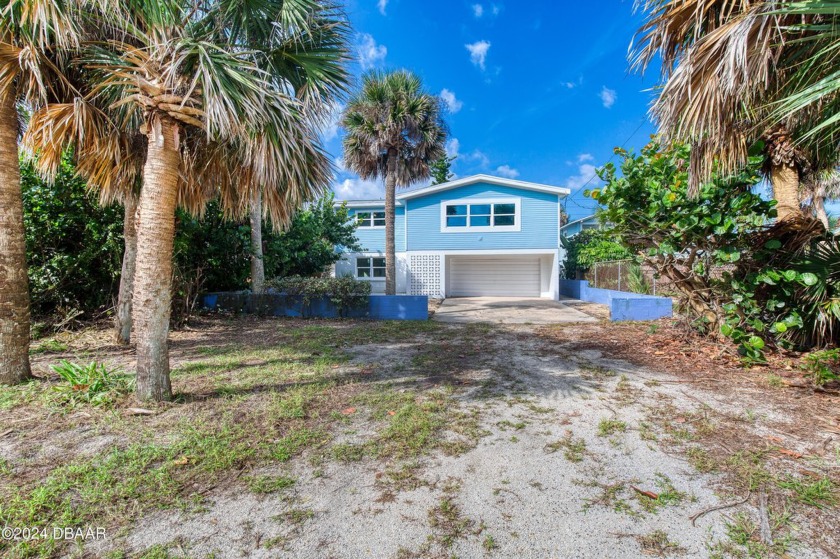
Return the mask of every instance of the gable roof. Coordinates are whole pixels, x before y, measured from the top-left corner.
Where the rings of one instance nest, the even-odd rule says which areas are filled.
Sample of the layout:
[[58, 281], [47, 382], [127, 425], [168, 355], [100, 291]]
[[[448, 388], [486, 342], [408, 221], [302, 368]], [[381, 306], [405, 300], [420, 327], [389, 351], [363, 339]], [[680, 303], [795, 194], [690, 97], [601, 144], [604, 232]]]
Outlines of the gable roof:
[[478, 174], [448, 182], [396, 193], [396, 200], [404, 200], [423, 196], [434, 193], [479, 183], [487, 183], [496, 185], [548, 193], [555, 194], [559, 196], [566, 196], [571, 192], [568, 188], [524, 181], [481, 174]]

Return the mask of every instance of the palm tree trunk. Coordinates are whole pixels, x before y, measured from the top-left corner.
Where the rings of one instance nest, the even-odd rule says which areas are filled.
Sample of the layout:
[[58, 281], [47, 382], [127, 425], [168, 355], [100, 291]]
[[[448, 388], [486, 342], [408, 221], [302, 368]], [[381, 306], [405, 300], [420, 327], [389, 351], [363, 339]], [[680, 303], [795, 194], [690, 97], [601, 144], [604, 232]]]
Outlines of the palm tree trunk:
[[137, 373], [136, 396], [141, 401], [162, 401], [171, 399], [171, 390], [167, 340], [171, 310], [172, 264], [180, 157], [178, 148], [179, 126], [168, 117], [160, 117], [149, 126], [147, 159], [144, 168], [137, 233], [138, 240], [136, 274], [133, 298], [135, 337], [137, 345]]
[[783, 164], [777, 164], [773, 163], [771, 167], [770, 175], [773, 191], [774, 198], [777, 202], [777, 220], [780, 221], [801, 215], [799, 188], [799, 174], [796, 167]]
[[825, 207], [825, 201], [824, 197], [815, 195], [812, 200], [813, 200], [813, 205], [816, 217], [824, 226], [827, 231], [831, 230], [830, 229], [830, 223]]
[[251, 270], [251, 288], [253, 293], [261, 293], [264, 291], [265, 277], [262, 240], [262, 196], [260, 190], [255, 190], [251, 197], [249, 214], [251, 233], [251, 256], [250, 260]]
[[137, 251], [137, 239], [136, 218], [138, 203], [138, 198], [131, 192], [124, 197], [124, 252], [115, 320], [115, 336], [117, 343], [128, 344], [130, 340], [132, 325], [131, 317], [132, 313], [132, 299], [135, 275]]
[[26, 257], [26, 250], [18, 150], [18, 116], [13, 95], [7, 94], [0, 99], [0, 384], [15, 384], [31, 377], [29, 358], [30, 326], [30, 304]]
[[385, 184], [385, 238], [386, 260], [386, 272], [385, 295], [396, 295], [396, 273], [395, 250], [395, 199], [396, 177], [396, 150], [389, 150]]

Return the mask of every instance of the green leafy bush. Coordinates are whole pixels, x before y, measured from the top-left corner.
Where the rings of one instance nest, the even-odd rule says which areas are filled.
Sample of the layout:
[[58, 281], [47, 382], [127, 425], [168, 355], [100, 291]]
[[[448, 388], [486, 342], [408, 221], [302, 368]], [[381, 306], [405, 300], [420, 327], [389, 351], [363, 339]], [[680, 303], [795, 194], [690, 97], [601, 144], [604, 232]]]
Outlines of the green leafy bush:
[[819, 351], [811, 354], [806, 357], [804, 368], [812, 377], [814, 384], [821, 386], [831, 381], [840, 382], [840, 349], [835, 349]]
[[566, 279], [576, 279], [579, 272], [586, 272], [594, 263], [631, 258], [631, 254], [618, 240], [614, 235], [602, 230], [591, 229], [582, 231], [570, 237], [561, 237], [561, 244], [566, 251], [563, 267]]
[[320, 277], [316, 278], [296, 276], [273, 279], [267, 283], [270, 287], [287, 296], [291, 297], [300, 298], [304, 308], [308, 307], [312, 301], [325, 297], [329, 299], [339, 310], [342, 315], [353, 308], [357, 308], [365, 303], [371, 292], [371, 287], [369, 282], [357, 280], [351, 276], [334, 278], [330, 277]]
[[123, 209], [118, 206], [101, 207], [94, 194], [88, 192], [85, 182], [76, 177], [69, 156], [63, 160], [55, 182], [51, 184], [41, 179], [30, 162], [21, 162], [21, 176], [27, 256], [32, 308], [36, 320], [65, 321], [69, 318], [89, 319], [110, 306], [118, 288], [123, 246]]
[[63, 382], [54, 387], [54, 391], [59, 402], [65, 405], [73, 406], [83, 403], [99, 406], [112, 405], [117, 399], [133, 390], [134, 378], [118, 371], [110, 370], [105, 364], [94, 362], [84, 365], [63, 360], [57, 365], [52, 366], [53, 371], [61, 377]]
[[689, 147], [684, 145], [661, 145], [653, 140], [636, 156], [618, 148], [622, 160], [620, 172], [611, 163], [598, 171], [606, 186], [587, 193], [603, 205], [598, 218], [612, 225], [609, 233], [616, 236], [629, 251], [643, 256], [644, 262], [677, 291], [682, 308], [702, 331], [724, 334], [736, 343], [746, 362], [762, 362], [767, 348], [781, 345], [801, 349], [818, 348], [837, 343], [840, 332], [840, 239], [826, 233], [814, 220], [788, 220], [772, 225], [776, 202], [763, 199], [751, 189], [759, 182], [759, 158], [751, 159], [751, 165], [735, 176], [717, 178], [701, 186], [697, 193], [688, 192]]

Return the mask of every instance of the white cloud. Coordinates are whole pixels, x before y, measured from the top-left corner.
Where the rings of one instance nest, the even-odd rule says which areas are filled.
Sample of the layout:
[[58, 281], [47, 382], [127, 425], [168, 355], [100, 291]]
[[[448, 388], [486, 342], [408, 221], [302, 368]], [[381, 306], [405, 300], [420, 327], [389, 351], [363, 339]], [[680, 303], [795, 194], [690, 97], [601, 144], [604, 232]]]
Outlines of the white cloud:
[[596, 171], [597, 168], [593, 165], [588, 163], [582, 163], [578, 168], [578, 174], [567, 179], [564, 186], [568, 188], [574, 192], [584, 186], [593, 187], [600, 184], [600, 180], [597, 176]]
[[495, 4], [493, 4], [491, 10], [492, 14], [495, 16], [496, 16], [500, 13], [501, 9], [501, 7]]
[[471, 6], [473, 11], [474, 17], [479, 18], [483, 17], [484, 10], [483, 6], [480, 4], [474, 4]]
[[599, 95], [601, 100], [604, 107], [609, 109], [614, 105], [617, 99], [617, 95], [616, 91], [603, 86], [601, 91]]
[[337, 169], [342, 172], [347, 171], [345, 164], [345, 159], [340, 156], [335, 158], [334, 162]]
[[386, 15], [386, 8], [389, 0], [378, 0], [378, 8], [380, 12], [382, 15]]
[[384, 188], [381, 183], [374, 181], [369, 181], [358, 178], [348, 178], [333, 185], [333, 190], [336, 194], [336, 198], [340, 200], [364, 200], [381, 199], [384, 195]]
[[475, 150], [467, 154], [460, 156], [464, 161], [474, 163], [483, 168], [488, 166], [490, 162], [489, 157], [478, 149]]
[[491, 45], [489, 41], [482, 40], [477, 42], [465, 45], [466, 49], [470, 52], [470, 58], [472, 63], [478, 66], [483, 70], [485, 69], [485, 65], [487, 53]]
[[460, 141], [456, 138], [452, 138], [447, 142], [445, 147], [447, 156], [450, 157], [457, 157], [461, 154], [459, 153], [460, 147]]
[[387, 48], [383, 45], [378, 45], [372, 35], [368, 34], [362, 34], [357, 45], [357, 51], [360, 65], [364, 71], [376, 66], [383, 62], [387, 54]]
[[591, 161], [595, 160], [594, 159], [593, 155], [588, 153], [583, 153], [579, 155], [578, 155], [577, 159], [578, 163], [583, 163]]
[[441, 91], [440, 96], [447, 107], [450, 113], [454, 114], [460, 111], [463, 105], [462, 101], [458, 100], [453, 92], [445, 88]]
[[503, 165], [496, 168], [496, 174], [500, 176], [513, 179], [517, 178], [520, 174], [518, 170], [507, 165]]

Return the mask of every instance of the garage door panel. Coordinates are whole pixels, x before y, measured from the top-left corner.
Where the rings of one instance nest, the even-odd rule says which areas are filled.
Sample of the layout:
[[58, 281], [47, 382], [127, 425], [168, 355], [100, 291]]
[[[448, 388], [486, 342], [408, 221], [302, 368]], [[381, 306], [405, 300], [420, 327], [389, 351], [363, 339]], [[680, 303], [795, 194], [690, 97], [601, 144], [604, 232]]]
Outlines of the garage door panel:
[[540, 260], [538, 256], [532, 257], [512, 256], [508, 257], [500, 256], [498, 257], [453, 257], [450, 261], [449, 272], [450, 296], [507, 296], [540, 297]]

